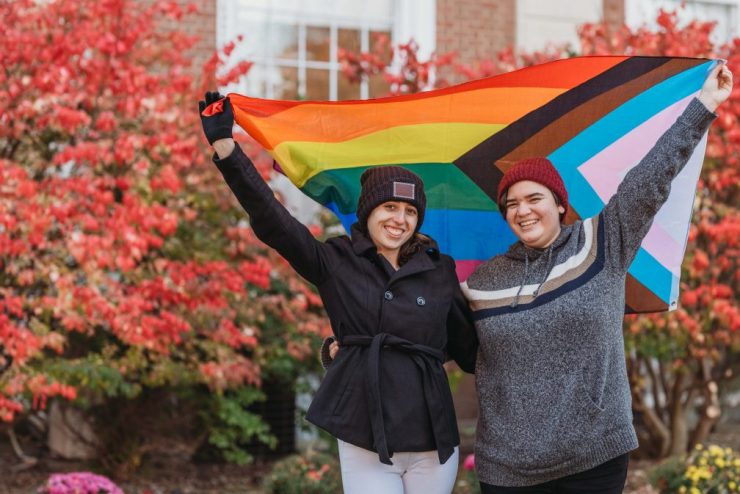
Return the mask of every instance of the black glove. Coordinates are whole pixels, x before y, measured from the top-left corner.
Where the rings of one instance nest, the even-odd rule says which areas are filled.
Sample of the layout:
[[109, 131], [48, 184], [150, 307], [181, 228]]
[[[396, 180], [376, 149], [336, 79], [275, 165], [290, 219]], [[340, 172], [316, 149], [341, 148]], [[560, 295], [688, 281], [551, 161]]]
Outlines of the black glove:
[[[232, 131], [234, 122], [234, 114], [229, 99], [224, 97], [217, 92], [205, 92], [205, 101], [199, 101], [199, 111], [205, 136], [211, 145], [216, 141], [220, 139], [231, 138], [233, 137]], [[208, 106], [217, 101], [223, 99], [223, 111], [209, 116], [204, 116], [203, 113]]]
[[334, 336], [330, 336], [325, 338], [320, 349], [320, 359], [322, 367], [327, 370], [333, 361], [333, 360], [330, 354], [330, 346], [335, 340]]

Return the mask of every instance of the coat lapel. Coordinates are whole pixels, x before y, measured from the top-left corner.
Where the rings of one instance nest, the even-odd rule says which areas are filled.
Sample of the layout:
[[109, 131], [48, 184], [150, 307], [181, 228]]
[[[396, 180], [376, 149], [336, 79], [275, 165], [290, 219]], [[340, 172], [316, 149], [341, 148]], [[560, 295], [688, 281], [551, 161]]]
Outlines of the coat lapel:
[[431, 254], [428, 251], [423, 251], [416, 254], [405, 264], [391, 276], [390, 284], [394, 283], [403, 278], [427, 271], [435, 269], [436, 264], [432, 257], [432, 256], [439, 257], [435, 249]]

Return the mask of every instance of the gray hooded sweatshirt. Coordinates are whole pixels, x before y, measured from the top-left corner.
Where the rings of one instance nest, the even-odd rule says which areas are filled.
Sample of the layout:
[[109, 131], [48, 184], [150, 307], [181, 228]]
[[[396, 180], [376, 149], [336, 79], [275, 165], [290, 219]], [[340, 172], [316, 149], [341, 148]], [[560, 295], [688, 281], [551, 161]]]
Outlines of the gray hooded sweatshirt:
[[637, 166], [630, 170], [605, 208], [596, 216], [563, 227], [555, 242], [545, 250], [530, 249], [517, 241], [506, 254], [495, 257], [480, 266], [462, 286], [473, 310], [480, 344], [476, 368], [476, 383], [481, 402], [476, 444], [476, 466], [481, 482], [501, 486], [530, 486], [584, 471], [637, 448], [637, 439], [632, 423], [630, 388], [626, 371], [622, 325], [625, 303], [625, 277], [629, 267], [659, 208], [668, 198], [671, 181], [680, 172], [715, 116], [695, 98], [676, 122]]

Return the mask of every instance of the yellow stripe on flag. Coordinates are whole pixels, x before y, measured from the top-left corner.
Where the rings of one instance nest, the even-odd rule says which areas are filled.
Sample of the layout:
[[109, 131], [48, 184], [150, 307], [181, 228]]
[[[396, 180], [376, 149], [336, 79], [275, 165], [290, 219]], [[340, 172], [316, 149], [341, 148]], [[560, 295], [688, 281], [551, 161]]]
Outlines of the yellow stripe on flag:
[[310, 178], [325, 170], [375, 165], [437, 163], [450, 163], [479, 143], [504, 128], [503, 124], [436, 123], [404, 126], [396, 127], [337, 143], [315, 142], [283, 142], [274, 150], [274, 157], [281, 165], [282, 170], [298, 187], [302, 187]]

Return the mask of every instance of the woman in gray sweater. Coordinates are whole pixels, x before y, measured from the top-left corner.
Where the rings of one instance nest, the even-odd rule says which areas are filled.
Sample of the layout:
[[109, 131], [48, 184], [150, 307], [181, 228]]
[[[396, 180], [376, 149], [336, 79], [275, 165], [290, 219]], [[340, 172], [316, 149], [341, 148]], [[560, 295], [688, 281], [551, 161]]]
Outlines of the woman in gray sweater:
[[480, 403], [475, 459], [483, 493], [621, 493], [625, 482], [629, 452], [638, 446], [632, 422], [631, 398], [625, 363], [622, 327], [626, 273], [659, 208], [668, 198], [672, 179], [680, 172], [714, 118], [713, 111], [730, 95], [733, 74], [722, 64], [717, 64], [699, 94], [641, 162], [629, 172], [600, 215], [565, 226], [561, 222], [568, 208], [568, 197], [561, 177], [546, 157], [519, 161], [503, 177], [498, 189], [499, 207], [519, 240], [506, 252], [481, 265], [462, 286], [473, 310], [480, 344], [476, 368], [476, 380]]

